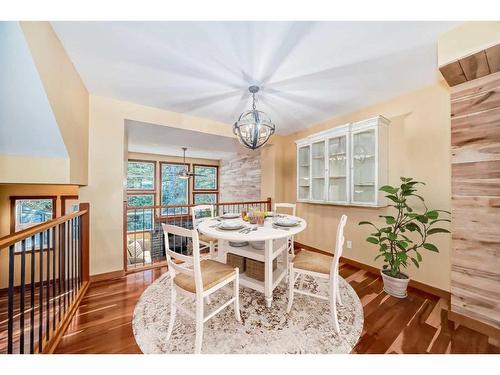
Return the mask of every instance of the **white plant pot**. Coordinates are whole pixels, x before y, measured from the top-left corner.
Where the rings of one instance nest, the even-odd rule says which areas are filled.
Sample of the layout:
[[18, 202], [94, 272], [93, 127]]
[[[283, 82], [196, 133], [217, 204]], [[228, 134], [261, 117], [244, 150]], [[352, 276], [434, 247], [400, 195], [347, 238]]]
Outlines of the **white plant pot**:
[[381, 271], [380, 272], [383, 280], [384, 286], [384, 291], [390, 295], [399, 298], [403, 298], [407, 297], [407, 287], [410, 279], [405, 273], [404, 275], [408, 277], [405, 279], [395, 278], [388, 275]]

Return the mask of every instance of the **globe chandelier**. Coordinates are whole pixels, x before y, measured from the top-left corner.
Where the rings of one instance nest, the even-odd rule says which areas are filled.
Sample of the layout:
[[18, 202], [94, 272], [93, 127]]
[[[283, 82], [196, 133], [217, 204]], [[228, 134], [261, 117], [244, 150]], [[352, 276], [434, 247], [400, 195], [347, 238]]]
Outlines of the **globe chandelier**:
[[275, 126], [267, 114], [256, 109], [256, 98], [255, 94], [261, 89], [257, 86], [253, 85], [247, 88], [252, 95], [252, 109], [242, 113], [234, 124], [233, 131], [243, 145], [253, 150], [257, 149], [264, 145], [275, 132]]

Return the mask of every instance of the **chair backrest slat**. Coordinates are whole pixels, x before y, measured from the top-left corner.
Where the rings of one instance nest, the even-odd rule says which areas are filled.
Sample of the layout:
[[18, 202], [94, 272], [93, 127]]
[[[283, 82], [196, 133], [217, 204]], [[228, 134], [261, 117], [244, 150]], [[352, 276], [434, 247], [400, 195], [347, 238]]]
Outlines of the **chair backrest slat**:
[[[199, 291], [203, 291], [203, 284], [201, 274], [200, 256], [198, 232], [196, 229], [190, 229], [168, 224], [162, 224], [165, 240], [166, 253], [168, 268], [171, 278], [175, 278], [177, 272], [185, 274], [194, 277], [197, 292]], [[192, 240], [192, 256], [181, 254], [170, 249], [169, 235], [180, 236]], [[180, 264], [175, 260], [184, 262]]]
[[292, 211], [292, 215], [295, 216], [296, 216], [296, 204], [290, 203], [275, 203], [274, 206], [274, 210], [276, 213], [279, 208], [284, 208], [291, 209]]
[[[197, 229], [198, 226], [200, 222], [209, 218], [213, 218], [214, 216], [214, 206], [212, 205], [198, 205], [191, 208], [191, 213], [192, 219], [193, 229]], [[209, 215], [210, 216], [203, 216], [199, 217], [198, 215], [201, 213], [207, 213], [208, 211]]]

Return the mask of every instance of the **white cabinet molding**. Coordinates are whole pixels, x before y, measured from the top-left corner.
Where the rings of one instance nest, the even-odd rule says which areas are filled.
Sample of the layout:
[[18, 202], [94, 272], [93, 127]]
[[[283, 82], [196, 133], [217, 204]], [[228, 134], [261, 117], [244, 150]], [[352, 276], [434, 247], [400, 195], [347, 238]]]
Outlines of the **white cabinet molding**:
[[390, 121], [380, 115], [365, 120], [340, 126], [317, 133], [296, 141], [297, 151], [297, 201], [322, 204], [333, 204], [358, 206], [379, 207], [387, 205], [386, 199], [383, 193], [379, 192], [379, 188], [387, 183], [388, 170], [388, 156], [387, 127]]

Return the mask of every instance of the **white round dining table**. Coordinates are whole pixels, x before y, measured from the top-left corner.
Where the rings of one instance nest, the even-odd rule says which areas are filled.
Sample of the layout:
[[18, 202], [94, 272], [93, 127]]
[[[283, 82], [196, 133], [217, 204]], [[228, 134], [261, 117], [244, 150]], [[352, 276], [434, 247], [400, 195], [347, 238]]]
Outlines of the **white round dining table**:
[[[282, 227], [275, 225], [272, 217], [266, 218], [263, 226], [248, 223], [240, 217], [232, 219], [213, 218], [202, 221], [198, 226], [198, 231], [206, 235], [218, 240], [218, 261], [226, 263], [228, 253], [234, 254], [264, 263], [264, 281], [260, 281], [250, 277], [245, 274], [244, 270], [240, 270], [240, 285], [254, 289], [264, 294], [267, 306], [271, 307], [273, 296], [273, 291], [287, 274], [288, 251], [289, 243], [295, 235], [306, 229], [307, 225], [306, 221], [300, 217], [288, 215], [278, 215], [281, 217], [285, 217], [296, 220], [299, 224], [292, 227]], [[243, 225], [243, 229], [233, 230], [225, 230], [218, 228], [222, 221], [229, 221]], [[251, 246], [251, 242], [261, 242], [264, 241], [264, 248], [260, 250]], [[284, 259], [279, 265], [276, 270], [273, 270], [273, 261], [280, 256]], [[248, 240], [249, 244], [241, 247], [231, 246], [230, 242], [247, 242]], [[251, 229], [244, 232], [241, 231], [245, 229]]]

